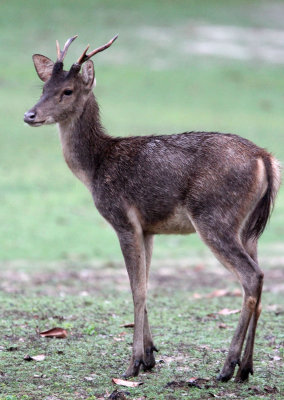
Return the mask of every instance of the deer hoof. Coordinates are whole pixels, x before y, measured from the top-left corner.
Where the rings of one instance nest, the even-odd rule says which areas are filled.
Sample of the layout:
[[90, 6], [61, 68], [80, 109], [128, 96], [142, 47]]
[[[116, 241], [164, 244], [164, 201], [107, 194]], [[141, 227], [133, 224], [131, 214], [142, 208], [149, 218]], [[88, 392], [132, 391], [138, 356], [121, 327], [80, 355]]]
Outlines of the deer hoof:
[[132, 362], [131, 363], [129, 367], [125, 373], [123, 374], [123, 378], [128, 378], [136, 376], [140, 375], [139, 374], [141, 364], [144, 365], [145, 365], [145, 362], [141, 359], [137, 359]]
[[250, 366], [243, 367], [241, 366], [238, 371], [235, 380], [237, 382], [245, 382], [249, 380], [249, 376], [250, 374], [253, 375], [253, 368]]
[[224, 382], [225, 382], [229, 381], [232, 377], [234, 373], [235, 368], [237, 364], [239, 365], [240, 363], [238, 359], [237, 361], [233, 361], [231, 362], [227, 365], [225, 364], [221, 372], [217, 377], [217, 380]]
[[158, 351], [155, 346], [151, 346], [151, 347], [146, 348], [144, 357], [145, 361], [143, 365], [143, 371], [148, 371], [154, 368], [155, 364], [156, 364], [154, 355], [154, 351]]
[[217, 380], [222, 382], [226, 382], [230, 380], [233, 374], [225, 374], [221, 373], [217, 376]]

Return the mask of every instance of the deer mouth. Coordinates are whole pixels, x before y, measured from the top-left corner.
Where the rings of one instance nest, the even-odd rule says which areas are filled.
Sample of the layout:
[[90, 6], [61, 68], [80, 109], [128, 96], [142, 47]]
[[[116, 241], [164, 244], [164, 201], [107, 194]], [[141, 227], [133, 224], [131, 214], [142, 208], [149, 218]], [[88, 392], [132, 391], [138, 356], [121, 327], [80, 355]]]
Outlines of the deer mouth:
[[32, 121], [27, 122], [30, 126], [37, 127], [43, 125], [45, 122], [45, 120], [41, 121], [37, 121], [31, 122]]
[[43, 125], [46, 121], [47, 120], [42, 120], [38, 121], [25, 116], [24, 118], [24, 122], [31, 126], [34, 126], [35, 127]]

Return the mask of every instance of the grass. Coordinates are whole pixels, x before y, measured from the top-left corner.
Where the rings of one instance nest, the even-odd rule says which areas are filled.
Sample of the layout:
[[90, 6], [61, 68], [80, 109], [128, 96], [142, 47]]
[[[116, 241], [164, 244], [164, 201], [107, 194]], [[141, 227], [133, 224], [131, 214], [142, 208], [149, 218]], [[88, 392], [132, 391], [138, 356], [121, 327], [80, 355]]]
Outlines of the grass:
[[[110, 379], [121, 375], [129, 360], [132, 331], [120, 328], [121, 324], [132, 321], [132, 305], [117, 238], [111, 229], [98, 214], [86, 189], [72, 175], [63, 161], [56, 128], [52, 126], [34, 130], [23, 125], [23, 114], [39, 99], [41, 87], [30, 58], [33, 53], [42, 53], [54, 59], [56, 38], [62, 45], [67, 38], [77, 33], [80, 37], [71, 46], [66, 62], [69, 67], [88, 42], [94, 47], [103, 43], [119, 31], [119, 40], [107, 51], [95, 59], [97, 85], [95, 92], [100, 104], [103, 123], [112, 135], [122, 135], [182, 132], [188, 130], [205, 130], [237, 133], [268, 149], [284, 162], [283, 65], [251, 60], [243, 61], [211, 56], [194, 56], [184, 51], [184, 45], [192, 41], [192, 25], [233, 25], [252, 28], [284, 29], [283, 15], [284, 1], [205, 0], [123, 1], [96, 0], [49, 2], [30, 0], [23, 5], [19, 0], [1, 3], [0, 28], [1, 37], [0, 68], [1, 109], [0, 128], [0, 222], [0, 290], [0, 400], [65, 400], [105, 398], [116, 389]], [[280, 283], [283, 278], [284, 192], [281, 188], [271, 221], [260, 242], [260, 257], [267, 273], [264, 297], [264, 310], [259, 325], [256, 347], [255, 375], [248, 384], [217, 383], [214, 379], [222, 364], [238, 315], [222, 316], [215, 313], [225, 307], [233, 309], [240, 307], [240, 299], [228, 296], [210, 299], [193, 297], [193, 290], [204, 296], [215, 288], [234, 287], [233, 282], [216, 267], [207, 270], [204, 264], [211, 260], [205, 247], [196, 236], [164, 236], [155, 238], [153, 281], [150, 293], [150, 315], [154, 335], [160, 351], [155, 371], [138, 377], [145, 384], [135, 389], [127, 389], [129, 399], [207, 399], [212, 397], [246, 399], [283, 399], [283, 288]], [[67, 340], [50, 340], [38, 337], [38, 330], [60, 325], [70, 331]], [[199, 388], [186, 385], [190, 377], [209, 378]], [[43, 362], [24, 362], [24, 355], [47, 354]], [[178, 266], [191, 257], [195, 260], [184, 268]], [[219, 324], [224, 322], [226, 329], [220, 329]]]
[[[5, 278], [10, 284], [2, 294], [0, 300], [4, 310], [0, 323], [2, 338], [0, 352], [1, 400], [22, 399], [89, 399], [106, 398], [116, 389], [110, 379], [120, 377], [124, 371], [131, 353], [132, 330], [120, 326], [133, 321], [131, 300], [127, 285], [127, 278], [122, 269], [119, 274], [109, 267], [106, 272], [93, 265], [80, 270], [71, 265], [67, 268], [57, 265], [46, 270], [44, 275], [24, 268], [12, 267], [11, 278]], [[233, 382], [223, 384], [214, 380], [221, 367], [239, 314], [223, 316], [216, 313], [223, 308], [235, 309], [240, 307], [241, 298], [229, 296], [209, 299], [205, 296], [212, 292], [211, 286], [222, 288], [223, 283], [220, 279], [220, 271], [211, 272], [207, 268], [201, 272], [212, 276], [205, 285], [201, 277], [194, 290], [203, 298], [199, 298], [178, 282], [178, 278], [185, 279], [182, 270], [173, 271], [166, 286], [160, 283], [159, 269], [155, 267], [149, 301], [150, 317], [156, 344], [159, 349], [156, 369], [151, 373], [143, 373], [133, 380], [143, 382], [141, 387], [127, 389], [129, 399], [141, 398], [154, 399], [178, 399], [184, 397], [194, 399], [220, 398], [267, 399], [282, 399], [284, 391], [282, 376], [283, 368], [283, 309], [282, 294], [273, 293], [272, 288], [267, 286], [264, 295], [264, 310], [260, 320], [256, 343], [255, 360], [255, 374], [250, 383], [238, 385]], [[67, 339], [49, 339], [41, 337], [36, 333], [55, 326], [65, 328], [69, 333]], [[191, 377], [206, 379], [199, 387], [189, 387], [187, 383]], [[23, 360], [28, 353], [31, 357], [43, 353], [46, 360], [37, 362]], [[98, 276], [102, 276], [111, 269], [116, 286], [108, 279], [97, 282]], [[233, 294], [235, 286], [232, 282], [227, 285]], [[200, 273], [192, 271], [193, 278]], [[219, 276], [219, 284], [213, 283]], [[120, 391], [126, 390], [121, 386]]]

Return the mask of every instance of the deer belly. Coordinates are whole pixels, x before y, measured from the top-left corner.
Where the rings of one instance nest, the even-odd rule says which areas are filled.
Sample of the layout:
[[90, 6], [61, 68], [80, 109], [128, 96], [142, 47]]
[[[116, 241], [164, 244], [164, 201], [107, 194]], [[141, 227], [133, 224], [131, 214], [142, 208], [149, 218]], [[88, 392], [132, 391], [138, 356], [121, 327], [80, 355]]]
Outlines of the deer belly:
[[184, 207], [176, 207], [170, 215], [163, 219], [159, 221], [152, 224], [147, 225], [144, 230], [150, 233], [157, 234], [187, 234], [194, 233], [195, 229], [191, 222], [188, 212]]

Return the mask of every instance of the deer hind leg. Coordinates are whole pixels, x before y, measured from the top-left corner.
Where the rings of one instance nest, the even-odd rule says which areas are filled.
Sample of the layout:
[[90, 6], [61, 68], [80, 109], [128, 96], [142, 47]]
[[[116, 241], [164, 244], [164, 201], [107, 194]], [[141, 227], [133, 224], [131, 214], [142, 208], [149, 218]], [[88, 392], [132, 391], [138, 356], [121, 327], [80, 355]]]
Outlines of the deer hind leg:
[[[145, 363], [143, 366], [144, 371], [152, 369], [155, 365], [154, 351], [158, 351], [155, 346], [153, 342], [152, 336], [149, 324], [148, 319], [147, 305], [145, 303], [144, 320], [144, 328], [143, 332], [144, 340], [144, 359]], [[146, 259], [146, 283], [148, 286], [149, 272], [152, 254], [153, 244], [153, 235], [148, 234], [144, 234], [144, 243]]]
[[[261, 312], [261, 299], [262, 283], [261, 285], [260, 292], [257, 301], [256, 306], [249, 325], [248, 332], [245, 349], [242, 358], [241, 363], [236, 376], [236, 381], [245, 381], [249, 379], [249, 374], [253, 374], [253, 354], [255, 334], [258, 320]], [[257, 240], [249, 239], [244, 245], [244, 246], [253, 260], [257, 263]]]
[[218, 380], [227, 381], [232, 378], [236, 365], [240, 365], [240, 360], [242, 348], [251, 318], [255, 311], [261, 291], [262, 285], [263, 275], [256, 262], [250, 256], [239, 241], [237, 234], [229, 233], [226, 229], [226, 234], [222, 234], [222, 227], [215, 227], [215, 229], [195, 225], [197, 230], [202, 238], [223, 265], [234, 273], [239, 280], [242, 286], [244, 295], [241, 313], [238, 324], [232, 339], [227, 357], [221, 372], [218, 377]]

